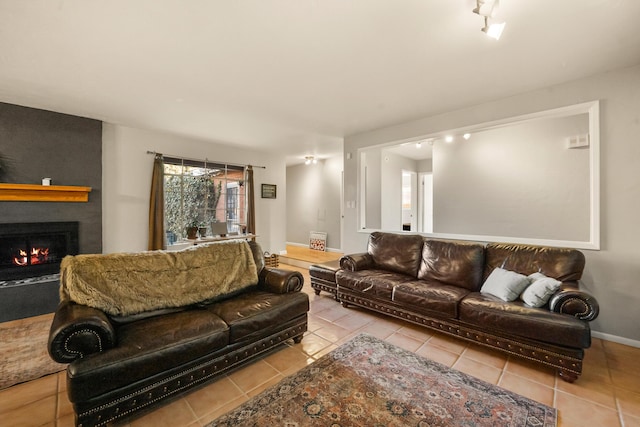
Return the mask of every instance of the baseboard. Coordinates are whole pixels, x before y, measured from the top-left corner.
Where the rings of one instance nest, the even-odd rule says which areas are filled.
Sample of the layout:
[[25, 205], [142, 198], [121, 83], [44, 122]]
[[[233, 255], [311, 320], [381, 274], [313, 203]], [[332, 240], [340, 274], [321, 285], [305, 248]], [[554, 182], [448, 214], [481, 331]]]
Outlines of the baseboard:
[[621, 344], [637, 348], [640, 348], [640, 341], [630, 339], [600, 332], [592, 331], [591, 335], [596, 338]]
[[[290, 245], [291, 246], [308, 248], [309, 247], [309, 243], [305, 244], [290, 242], [286, 242], [286, 245]], [[325, 248], [325, 251], [328, 252], [342, 253], [342, 251], [341, 249], [331, 248], [327, 248], [329, 247]], [[286, 255], [286, 250], [285, 253]]]

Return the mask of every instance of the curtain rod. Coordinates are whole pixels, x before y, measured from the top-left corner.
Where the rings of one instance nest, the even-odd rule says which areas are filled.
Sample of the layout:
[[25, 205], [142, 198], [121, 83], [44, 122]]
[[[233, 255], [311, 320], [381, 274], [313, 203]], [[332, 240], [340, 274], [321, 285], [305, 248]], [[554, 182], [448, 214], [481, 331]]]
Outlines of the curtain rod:
[[[146, 154], [150, 154], [154, 155], [159, 154], [165, 156], [185, 160], [201, 162], [205, 162], [206, 163], [210, 161], [205, 158], [204, 160], [202, 159], [189, 158], [177, 155], [159, 153], [155, 151], [147, 150]], [[227, 162], [216, 162], [212, 161], [211, 163], [223, 163], [228, 165], [245, 167], [248, 166], [252, 166], [252, 168], [259, 168], [266, 169], [266, 166], [252, 165], [238, 164]]]

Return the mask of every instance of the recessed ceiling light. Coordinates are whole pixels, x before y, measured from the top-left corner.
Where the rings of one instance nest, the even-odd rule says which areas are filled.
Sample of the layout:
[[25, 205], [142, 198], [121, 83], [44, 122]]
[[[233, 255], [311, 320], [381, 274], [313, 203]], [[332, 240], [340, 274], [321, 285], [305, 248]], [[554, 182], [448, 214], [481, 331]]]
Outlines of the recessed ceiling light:
[[469, 133], [465, 133], [463, 136], [464, 139], [467, 140], [470, 138], [471, 134]]
[[451, 143], [453, 140], [453, 136], [449, 135], [448, 134], [445, 138], [445, 140], [447, 143]]

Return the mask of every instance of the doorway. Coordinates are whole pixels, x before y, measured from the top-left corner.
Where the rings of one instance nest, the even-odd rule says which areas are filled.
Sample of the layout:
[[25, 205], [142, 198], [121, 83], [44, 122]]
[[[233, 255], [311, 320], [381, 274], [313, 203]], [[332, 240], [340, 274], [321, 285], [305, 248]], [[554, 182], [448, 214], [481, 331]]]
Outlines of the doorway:
[[418, 203], [417, 190], [417, 174], [413, 171], [402, 170], [402, 220], [401, 225], [403, 231], [418, 231], [417, 224], [418, 213], [417, 212]]
[[418, 225], [418, 231], [425, 233], [433, 233], [433, 177], [432, 173], [420, 173], [418, 177], [419, 184], [418, 217], [419, 218]]

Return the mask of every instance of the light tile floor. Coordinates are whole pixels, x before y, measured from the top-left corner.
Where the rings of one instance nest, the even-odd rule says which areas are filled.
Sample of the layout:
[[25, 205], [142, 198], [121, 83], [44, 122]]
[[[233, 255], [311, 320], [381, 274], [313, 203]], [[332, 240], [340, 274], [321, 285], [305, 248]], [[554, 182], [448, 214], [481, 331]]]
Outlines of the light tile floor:
[[[129, 427], [202, 426], [337, 347], [359, 333], [366, 332], [401, 347], [538, 401], [559, 408], [559, 426], [601, 426], [640, 427], [640, 349], [595, 339], [591, 348], [587, 350], [583, 375], [573, 384], [566, 383], [551, 371], [460, 340], [448, 337], [411, 324], [355, 308], [346, 309], [326, 294], [315, 295], [310, 287], [307, 270], [281, 265], [282, 268], [296, 269], [305, 274], [305, 290], [310, 296], [309, 330], [300, 344], [288, 343], [283, 349], [270, 353], [252, 364], [225, 376], [213, 383], [125, 425]], [[0, 391], [0, 426], [55, 426], [64, 427], [73, 425], [73, 411], [66, 397], [64, 371]]]

